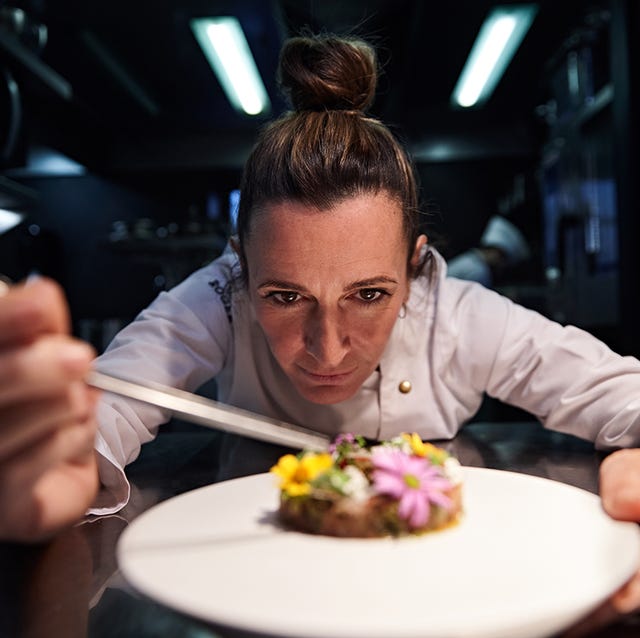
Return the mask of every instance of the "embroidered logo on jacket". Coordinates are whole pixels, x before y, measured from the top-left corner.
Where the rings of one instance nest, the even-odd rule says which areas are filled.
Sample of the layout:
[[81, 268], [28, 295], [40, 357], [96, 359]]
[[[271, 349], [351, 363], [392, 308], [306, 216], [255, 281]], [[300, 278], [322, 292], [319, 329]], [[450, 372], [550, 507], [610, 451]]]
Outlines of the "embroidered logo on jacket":
[[209, 284], [220, 297], [220, 299], [224, 307], [229, 323], [232, 323], [231, 301], [232, 301], [232, 281], [226, 281], [223, 286], [218, 279], [214, 280], [209, 282]]

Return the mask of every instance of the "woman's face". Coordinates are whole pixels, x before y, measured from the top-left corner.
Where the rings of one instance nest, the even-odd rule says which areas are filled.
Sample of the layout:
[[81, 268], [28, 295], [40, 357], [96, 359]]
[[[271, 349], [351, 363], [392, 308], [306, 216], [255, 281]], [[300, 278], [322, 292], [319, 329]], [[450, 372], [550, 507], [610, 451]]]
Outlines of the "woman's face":
[[[310, 401], [321, 404], [337, 403], [351, 397], [376, 368], [403, 303], [408, 297], [407, 249], [402, 230], [401, 206], [384, 193], [374, 195], [361, 195], [345, 199], [331, 210], [323, 211], [295, 202], [272, 205], [254, 217], [245, 247], [250, 298], [274, 356], [300, 394]], [[427, 239], [421, 236], [412, 261], [417, 262], [419, 250]]]

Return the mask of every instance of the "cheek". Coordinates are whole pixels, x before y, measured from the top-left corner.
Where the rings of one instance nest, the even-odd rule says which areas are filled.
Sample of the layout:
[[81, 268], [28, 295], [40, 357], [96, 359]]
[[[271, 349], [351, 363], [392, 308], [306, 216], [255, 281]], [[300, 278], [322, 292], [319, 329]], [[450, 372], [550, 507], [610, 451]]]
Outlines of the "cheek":
[[[373, 360], [378, 358], [384, 349], [398, 317], [403, 298], [399, 295], [388, 307], [374, 311], [370, 309], [363, 311], [356, 308], [344, 313], [339, 321], [343, 334], [348, 337], [350, 354], [364, 360]], [[307, 318], [304, 313], [284, 313], [280, 311], [258, 306], [256, 310], [256, 317], [264, 333], [273, 355], [283, 367], [306, 352], [305, 341], [305, 332], [307, 324]]]
[[398, 316], [398, 308], [390, 307], [383, 312], [378, 313], [373, 317], [363, 317], [355, 319], [351, 322], [349, 331], [353, 348], [361, 352], [367, 352], [369, 356], [378, 356], [385, 347]]
[[301, 322], [295, 318], [284, 316], [280, 313], [266, 311], [256, 311], [256, 317], [267, 339], [269, 346], [277, 360], [282, 363], [288, 358], [290, 358], [303, 347], [303, 332]]

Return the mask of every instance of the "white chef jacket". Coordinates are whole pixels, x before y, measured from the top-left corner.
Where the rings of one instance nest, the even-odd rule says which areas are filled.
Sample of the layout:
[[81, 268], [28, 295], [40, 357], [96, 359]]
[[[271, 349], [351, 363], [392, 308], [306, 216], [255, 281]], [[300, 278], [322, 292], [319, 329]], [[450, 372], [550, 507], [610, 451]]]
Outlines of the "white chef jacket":
[[[405, 312], [398, 317], [377, 368], [353, 397], [335, 405], [317, 405], [300, 397], [273, 357], [241, 282], [238, 260], [229, 248], [225, 253], [158, 298], [118, 335], [96, 364], [98, 370], [131, 379], [151, 380], [193, 392], [215, 376], [220, 401], [332, 435], [341, 432], [356, 432], [372, 439], [387, 439], [403, 431], [417, 432], [425, 439], [449, 439], [479, 410], [484, 393], [530, 412], [549, 428], [591, 440], [601, 449], [640, 445], [640, 363], [636, 358], [619, 356], [594, 337], [576, 327], [564, 327], [476, 283], [447, 277], [445, 260], [431, 248], [431, 267], [413, 281]], [[141, 444], [153, 440], [158, 428], [171, 416], [161, 409], [104, 393], [98, 408], [99, 429], [97, 447], [103, 491], [92, 513], [112, 513], [127, 503], [129, 489], [123, 467], [137, 457]], [[402, 393], [400, 385], [408, 380], [412, 389]]]

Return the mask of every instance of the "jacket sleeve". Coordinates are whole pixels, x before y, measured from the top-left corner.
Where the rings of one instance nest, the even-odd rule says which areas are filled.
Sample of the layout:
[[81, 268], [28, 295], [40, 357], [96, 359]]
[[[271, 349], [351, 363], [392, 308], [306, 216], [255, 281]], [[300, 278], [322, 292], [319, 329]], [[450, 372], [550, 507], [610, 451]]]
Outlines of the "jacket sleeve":
[[[493, 292], [471, 283], [468, 289], [466, 333], [480, 338], [485, 333], [493, 336], [478, 348], [484, 355], [482, 365], [474, 365], [477, 371], [484, 369], [482, 383], [487, 394], [507, 403], [520, 407], [538, 417], [546, 427], [592, 441], [600, 449], [640, 446], [640, 362], [632, 357], [619, 355], [589, 333], [572, 326], [562, 326], [533, 311], [526, 309]], [[489, 353], [487, 346], [495, 352]]]
[[[209, 285], [216, 273], [209, 267], [198, 271], [171, 291], [161, 293], [155, 301], [117, 335], [104, 353], [96, 361], [95, 368], [101, 372], [132, 380], [151, 381], [194, 392], [204, 383], [218, 374], [228, 356], [232, 339], [230, 322], [220, 294]], [[129, 485], [124, 473], [124, 467], [138, 456], [141, 445], [153, 439], [159, 426], [170, 419], [169, 411], [104, 392], [98, 406], [99, 429], [96, 444], [102, 489], [94, 506], [89, 513], [96, 514], [112, 513], [125, 505], [129, 497]]]

